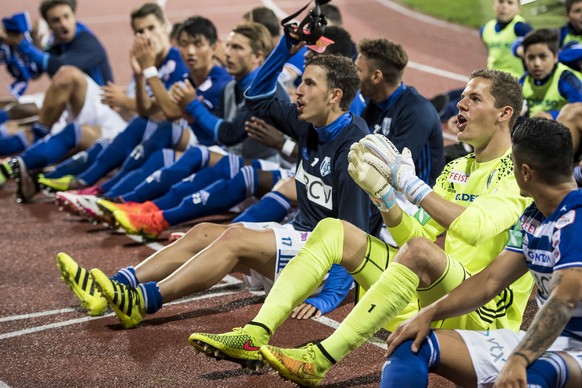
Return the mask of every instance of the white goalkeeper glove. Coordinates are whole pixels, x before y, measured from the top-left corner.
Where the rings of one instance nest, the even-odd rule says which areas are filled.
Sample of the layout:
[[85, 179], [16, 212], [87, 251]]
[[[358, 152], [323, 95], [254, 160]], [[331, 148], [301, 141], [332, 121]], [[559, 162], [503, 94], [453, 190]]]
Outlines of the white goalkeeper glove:
[[396, 201], [395, 191], [383, 174], [378, 171], [375, 167], [366, 161], [364, 156], [365, 148], [359, 143], [354, 143], [351, 147], [348, 156], [349, 165], [348, 166], [348, 171], [353, 180], [365, 191], [368, 193], [371, 200], [382, 212], [386, 212], [395, 205]]
[[426, 183], [416, 176], [415, 168], [411, 153], [409, 149], [405, 147], [401, 155], [395, 146], [384, 136], [379, 134], [371, 134], [363, 138], [359, 143], [363, 144], [366, 150], [364, 158], [380, 172], [382, 173], [389, 183], [399, 191], [405, 194], [408, 200], [418, 206], [421, 202], [429, 193], [433, 191]]

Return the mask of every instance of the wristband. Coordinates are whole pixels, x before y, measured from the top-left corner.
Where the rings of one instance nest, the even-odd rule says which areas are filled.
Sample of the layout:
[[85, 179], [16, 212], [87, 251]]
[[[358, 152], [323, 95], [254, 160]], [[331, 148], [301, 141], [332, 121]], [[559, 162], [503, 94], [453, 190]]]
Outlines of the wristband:
[[286, 139], [286, 140], [281, 150], [282, 153], [287, 156], [291, 156], [296, 145], [296, 143], [294, 140], [290, 139]]
[[149, 79], [153, 77], [157, 77], [158, 75], [158, 71], [156, 67], [154, 66], [152, 66], [142, 70], [142, 72], [143, 76], [147, 79]]
[[524, 354], [518, 351], [516, 351], [511, 354], [513, 356], [518, 356], [524, 359], [529, 367], [530, 364], [531, 366], [531, 362], [529, 358]]

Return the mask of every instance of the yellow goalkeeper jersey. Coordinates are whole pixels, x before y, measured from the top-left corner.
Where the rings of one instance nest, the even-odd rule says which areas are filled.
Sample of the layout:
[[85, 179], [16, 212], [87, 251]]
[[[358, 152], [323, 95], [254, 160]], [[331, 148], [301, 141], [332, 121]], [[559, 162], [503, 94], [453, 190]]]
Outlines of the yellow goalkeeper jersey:
[[[465, 211], [450, 225], [445, 240], [444, 250], [473, 274], [481, 271], [505, 248], [511, 227], [515, 224], [527, 206], [531, 203], [531, 199], [522, 197], [513, 173], [513, 163], [511, 157], [511, 148], [504, 155], [494, 160], [482, 163], [477, 162], [473, 153], [453, 161], [446, 165], [433, 188], [435, 192], [450, 202], [466, 207]], [[425, 237], [434, 241], [445, 229], [430, 217], [428, 213], [421, 209], [412, 217], [404, 213], [402, 223], [394, 228], [389, 228], [391, 234], [400, 247], [412, 237]], [[534, 282], [530, 275], [526, 274], [511, 286], [512, 291], [503, 302], [507, 308], [507, 318], [515, 325], [520, 323]]]

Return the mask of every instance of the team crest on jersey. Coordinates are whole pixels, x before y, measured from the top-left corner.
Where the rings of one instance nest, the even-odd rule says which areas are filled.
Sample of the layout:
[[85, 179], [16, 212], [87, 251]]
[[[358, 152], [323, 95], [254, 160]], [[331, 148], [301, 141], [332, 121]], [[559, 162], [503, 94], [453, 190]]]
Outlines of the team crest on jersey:
[[322, 162], [320, 166], [320, 172], [322, 177], [323, 177], [327, 175], [331, 172], [331, 158], [327, 156], [326, 156]]
[[382, 134], [384, 134], [384, 136], [388, 136], [390, 134], [391, 118], [389, 117], [385, 117], [382, 122]]
[[572, 224], [574, 222], [575, 218], [575, 212], [574, 210], [570, 210], [569, 212], [561, 216], [555, 224], [555, 228], [557, 229], [561, 229], [568, 225]]
[[463, 184], [467, 182], [469, 178], [469, 176], [463, 172], [459, 171], [454, 171], [453, 169], [449, 175], [448, 180], [449, 182], [456, 183], [461, 183]]

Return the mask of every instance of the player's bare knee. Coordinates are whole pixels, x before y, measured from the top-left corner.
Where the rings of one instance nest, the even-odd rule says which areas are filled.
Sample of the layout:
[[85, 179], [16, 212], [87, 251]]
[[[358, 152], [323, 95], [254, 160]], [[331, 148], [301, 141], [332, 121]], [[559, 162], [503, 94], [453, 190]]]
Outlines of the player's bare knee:
[[419, 276], [421, 286], [429, 286], [435, 279], [435, 277], [440, 275], [446, 263], [442, 263], [443, 253], [434, 243], [424, 238], [418, 237], [410, 240], [403, 246], [400, 249], [397, 255], [395, 256], [394, 261], [406, 266]]
[[77, 86], [81, 82], [83, 82], [79, 80], [84, 78], [80, 70], [73, 66], [62, 66], [55, 74], [51, 82], [51, 87], [61, 89], [71, 89]]

